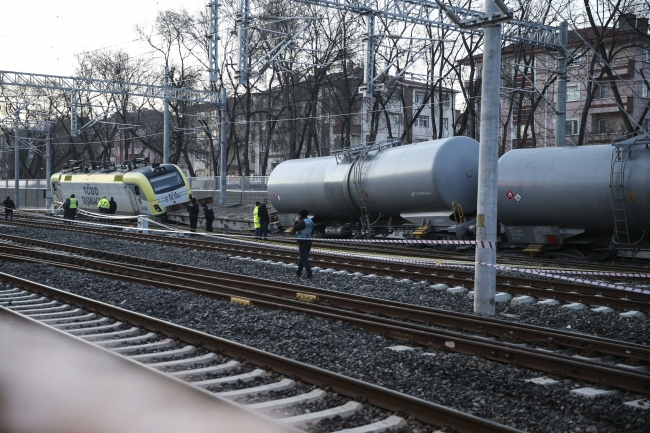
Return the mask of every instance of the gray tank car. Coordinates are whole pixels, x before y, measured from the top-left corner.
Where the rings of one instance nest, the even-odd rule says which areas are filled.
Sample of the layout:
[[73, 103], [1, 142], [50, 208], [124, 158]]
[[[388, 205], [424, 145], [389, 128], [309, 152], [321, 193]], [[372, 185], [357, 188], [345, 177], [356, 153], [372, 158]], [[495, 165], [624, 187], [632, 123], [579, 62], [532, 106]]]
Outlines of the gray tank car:
[[555, 148], [524, 149], [507, 152], [499, 161], [498, 217], [508, 241], [515, 243], [527, 243], [548, 244], [609, 242], [616, 231], [622, 243], [639, 241], [650, 226], [650, 158], [649, 139], [631, 139], [612, 146], [602, 145]]
[[[437, 230], [453, 230], [454, 223], [452, 203], [456, 202], [461, 205], [465, 215], [470, 216], [476, 212], [479, 143], [469, 137], [452, 137], [444, 139], [371, 151], [361, 167], [362, 177], [362, 199], [371, 217], [396, 220], [402, 218], [418, 226], [424, 221]], [[359, 195], [355, 181], [355, 167], [360, 159], [339, 155], [286, 161], [277, 166], [271, 174], [268, 183], [269, 201], [277, 211], [282, 226], [290, 226], [300, 209], [308, 209], [318, 223], [329, 226], [326, 232], [334, 236], [345, 236], [346, 232], [342, 225], [351, 222], [358, 222], [361, 214]]]

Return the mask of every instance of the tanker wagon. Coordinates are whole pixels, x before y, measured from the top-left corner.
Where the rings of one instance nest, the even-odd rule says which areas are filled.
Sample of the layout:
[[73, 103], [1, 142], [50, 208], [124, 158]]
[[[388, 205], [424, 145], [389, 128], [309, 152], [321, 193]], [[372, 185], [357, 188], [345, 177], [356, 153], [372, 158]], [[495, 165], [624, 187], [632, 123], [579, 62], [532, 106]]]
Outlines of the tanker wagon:
[[609, 145], [511, 150], [499, 159], [498, 218], [507, 242], [514, 244], [535, 244], [543, 248], [555, 248], [561, 245], [577, 247], [584, 246], [608, 249], [648, 249], [646, 235], [650, 227], [650, 137], [640, 136]]
[[318, 234], [333, 237], [361, 236], [366, 234], [360, 221], [365, 207], [374, 235], [425, 235], [431, 237], [454, 237], [464, 235], [474, 223], [476, 210], [479, 143], [470, 138], [461, 136], [395, 147], [372, 149], [364, 153], [343, 150], [333, 156], [289, 160], [278, 165], [272, 172], [268, 181], [268, 200], [277, 211], [280, 225], [284, 228], [292, 227], [294, 219], [301, 209], [307, 209], [313, 217]]

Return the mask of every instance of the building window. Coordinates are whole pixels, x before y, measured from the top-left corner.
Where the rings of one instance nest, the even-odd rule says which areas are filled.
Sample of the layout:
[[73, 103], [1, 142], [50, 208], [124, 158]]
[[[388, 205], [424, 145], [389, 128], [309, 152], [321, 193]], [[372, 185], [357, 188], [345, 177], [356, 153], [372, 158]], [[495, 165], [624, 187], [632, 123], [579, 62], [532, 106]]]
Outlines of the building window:
[[566, 90], [566, 101], [569, 102], [579, 101], [580, 99], [580, 91], [579, 84], [573, 84], [571, 85], [567, 85]]
[[643, 120], [642, 125], [643, 128], [647, 134], [650, 134], [650, 118], [647, 118]]
[[531, 125], [528, 125], [525, 123], [517, 125], [512, 129], [512, 139], [518, 139], [516, 138], [522, 139], [529, 138], [532, 136]]
[[444, 107], [450, 107], [451, 103], [450, 93], [442, 93], [442, 100], [441, 100], [443, 108]]
[[416, 122], [415, 126], [418, 127], [429, 127], [429, 117], [427, 116], [420, 116], [416, 119]]
[[401, 122], [401, 117], [399, 113], [395, 113], [391, 112], [390, 114], [389, 112], [389, 119], [391, 127], [398, 126]]
[[649, 98], [650, 96], [650, 82], [646, 81], [642, 84], [642, 96], [646, 98]]
[[605, 84], [601, 84], [599, 88], [597, 89], [596, 94], [596, 99], [603, 99], [610, 98], [611, 96], [611, 90], [610, 85]]
[[577, 119], [571, 119], [566, 121], [566, 134], [567, 136], [574, 135], [578, 135], [579, 127], [579, 120]]
[[608, 130], [608, 123], [607, 119], [602, 119], [598, 121], [598, 133], [601, 134], [607, 134]]
[[425, 97], [425, 93], [419, 92], [415, 92], [415, 104], [418, 105], [422, 104], [424, 101]]
[[522, 106], [524, 107], [528, 107], [532, 105], [533, 95], [532, 93], [528, 93], [528, 92], [521, 95]]
[[443, 118], [442, 127], [444, 131], [447, 131], [449, 126], [448, 123], [448, 118]]
[[650, 63], [650, 46], [646, 46], [644, 50], [645, 57], [645, 61], [649, 63]]

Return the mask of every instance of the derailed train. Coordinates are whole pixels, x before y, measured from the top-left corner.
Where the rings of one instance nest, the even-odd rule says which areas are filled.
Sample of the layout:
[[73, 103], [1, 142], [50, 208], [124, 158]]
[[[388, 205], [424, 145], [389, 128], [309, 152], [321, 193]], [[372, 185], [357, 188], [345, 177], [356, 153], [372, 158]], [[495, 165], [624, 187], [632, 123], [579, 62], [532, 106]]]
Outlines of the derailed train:
[[[474, 230], [478, 179], [478, 142], [466, 137], [452, 138], [372, 151], [361, 156], [352, 152], [335, 156], [286, 161], [274, 168], [268, 183], [269, 202], [277, 209], [281, 225], [289, 226], [300, 209], [309, 209], [322, 235], [344, 237], [364, 234], [360, 220], [365, 206], [375, 234], [452, 238], [471, 235]], [[508, 151], [499, 161], [498, 210], [499, 232], [503, 243], [555, 245], [568, 244], [610, 245], [611, 241], [648, 247], [643, 235], [650, 226], [650, 138], [637, 137], [611, 145], [525, 149]]]
[[103, 197], [113, 197], [117, 204], [116, 215], [142, 215], [162, 220], [169, 209], [188, 203], [192, 194], [190, 184], [181, 170], [173, 164], [150, 164], [147, 158], [136, 158], [117, 166], [105, 163], [95, 163], [84, 161], [76, 161], [71, 163], [68, 168], [52, 175], [50, 179], [54, 202], [62, 202], [72, 194], [76, 196], [80, 209], [97, 213], [97, 203]]

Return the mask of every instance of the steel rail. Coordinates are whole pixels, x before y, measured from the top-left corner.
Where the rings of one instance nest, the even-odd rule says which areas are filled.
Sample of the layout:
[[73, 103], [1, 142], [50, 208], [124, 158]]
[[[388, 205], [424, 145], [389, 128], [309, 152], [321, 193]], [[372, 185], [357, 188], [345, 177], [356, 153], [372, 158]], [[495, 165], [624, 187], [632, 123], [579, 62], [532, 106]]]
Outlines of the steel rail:
[[[374, 244], [366, 243], [338, 242], [330, 245], [319, 245], [320, 248], [329, 246], [333, 248], [361, 252], [376, 252], [384, 254], [396, 254], [413, 255], [433, 259], [464, 261], [474, 264], [474, 246], [468, 245], [472, 249], [467, 251], [441, 251], [428, 248], [417, 248], [419, 245]], [[547, 259], [537, 257], [515, 256], [503, 252], [496, 255], [500, 262], [520, 266], [524, 263], [532, 262], [530, 266], [538, 266], [542, 265], [553, 266], [560, 268], [572, 269], [578, 267], [585, 272], [613, 272], [629, 274], [625, 278], [634, 279], [647, 279], [634, 274], [649, 274], [649, 269], [624, 263], [612, 265], [588, 262], [575, 262]], [[283, 237], [272, 237], [271, 241], [291, 244], [295, 244], [295, 238]], [[236, 235], [242, 233], [230, 232], [227, 234]]]
[[[552, 299], [631, 310], [636, 310], [650, 313], [650, 295], [642, 293], [566, 282], [520, 277], [497, 275], [497, 288], [501, 291], [517, 295], [526, 295], [546, 299]], [[316, 265], [354, 272], [374, 273], [379, 276], [390, 276], [396, 278], [423, 280], [460, 286], [465, 286], [473, 281], [473, 272], [439, 267], [432, 267], [401, 263], [394, 263], [366, 258], [336, 257], [326, 254], [312, 252], [310, 260]], [[245, 247], [230, 243], [222, 243], [216, 242], [174, 238], [156, 235], [125, 234], [118, 232], [100, 229], [93, 229], [96, 233], [130, 241], [136, 240], [149, 243], [156, 243], [179, 247], [187, 247], [231, 255], [242, 254], [259, 259], [279, 258], [285, 260], [298, 260], [298, 252], [279, 251], [271, 246]], [[72, 228], [55, 226], [56, 229], [79, 231]]]
[[[222, 285], [198, 282], [190, 278], [182, 278], [175, 275], [165, 275], [164, 270], [158, 269], [154, 271], [139, 269], [129, 266], [101, 261], [97, 261], [92, 265], [103, 270], [90, 269], [81, 265], [72, 265], [53, 262], [46, 259], [36, 259], [0, 254], [0, 256], [10, 260], [39, 262], [93, 274], [103, 277], [142, 284], [155, 281], [155, 286], [175, 290], [184, 290], [221, 300], [241, 302], [266, 308], [287, 310], [319, 316], [335, 321], [340, 320], [381, 335], [386, 335], [391, 338], [484, 358], [541, 371], [556, 373], [560, 372], [566, 376], [588, 381], [607, 384], [636, 392], [650, 394], [650, 374], [634, 372], [629, 369], [615, 367], [592, 361], [576, 359], [566, 355], [545, 353], [536, 349], [522, 348], [510, 343], [492, 342], [480, 337], [469, 336], [450, 331], [433, 330], [420, 325], [400, 323], [393, 320], [385, 319], [280, 297], [252, 292]], [[79, 258], [68, 257], [72, 262]], [[233, 300], [233, 293], [238, 297]]]
[[83, 297], [4, 273], [0, 273], [0, 280], [11, 283], [17, 286], [84, 308], [140, 326], [154, 332], [158, 332], [230, 357], [242, 357], [252, 364], [268, 367], [277, 372], [318, 386], [327, 385], [334, 391], [353, 399], [361, 400], [394, 412], [404, 411], [412, 415], [421, 422], [437, 426], [451, 426], [460, 432], [493, 433], [501, 432], [508, 433], [521, 433], [521, 431], [453, 409], [410, 396], [297, 361], [184, 327]]
[[[510, 342], [517, 343], [521, 342], [542, 344], [580, 350], [586, 355], [597, 353], [650, 362], [650, 347], [622, 342], [588, 335], [584, 335], [530, 325], [520, 324], [489, 318], [478, 318], [473, 315], [432, 308], [311, 287], [213, 270], [188, 266], [114, 253], [69, 246], [42, 241], [26, 240], [30, 243], [41, 247], [70, 251], [85, 257], [130, 264], [145, 269], [164, 269], [165, 273], [182, 278], [192, 274], [194, 279], [205, 282], [219, 282], [239, 288], [287, 298], [295, 298], [301, 295], [311, 296], [310, 301], [323, 305], [337, 306], [344, 309], [417, 322], [432, 326], [456, 329], [505, 339]], [[8, 250], [20, 255], [25, 254], [35, 257], [44, 255], [48, 258], [62, 260], [60, 256], [38, 251], [33, 251], [18, 247], [6, 246]], [[21, 237], [13, 239], [18, 242], [22, 241]]]

